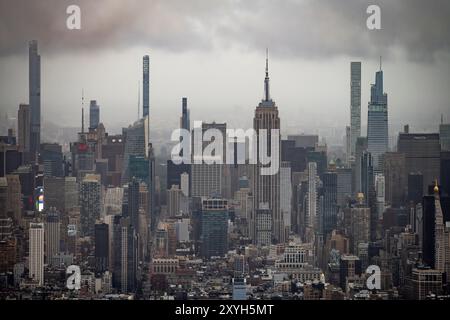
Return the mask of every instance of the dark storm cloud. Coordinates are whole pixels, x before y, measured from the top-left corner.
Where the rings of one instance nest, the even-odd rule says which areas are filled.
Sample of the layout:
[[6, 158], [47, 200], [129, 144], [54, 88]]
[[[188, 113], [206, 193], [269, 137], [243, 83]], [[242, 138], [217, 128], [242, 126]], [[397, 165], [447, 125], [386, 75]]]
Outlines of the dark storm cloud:
[[[237, 45], [259, 50], [268, 46], [280, 56], [299, 56], [309, 58], [321, 58], [339, 55], [361, 56], [387, 54], [392, 50], [403, 49], [411, 60], [430, 61], [439, 52], [449, 53], [450, 47], [450, 0], [427, 1], [417, 0], [385, 0], [379, 1], [359, 0], [286, 0], [280, 1], [240, 0], [171, 0], [164, 1], [124, 0], [0, 0], [0, 55], [9, 55], [23, 52], [27, 40], [37, 38], [43, 47], [52, 52], [60, 52], [77, 50], [106, 49], [120, 50], [129, 46], [140, 45], [177, 52], [192, 49], [207, 50], [216, 46], [224, 47]], [[79, 4], [82, 10], [82, 31], [70, 31], [65, 28], [66, 15], [65, 10], [69, 4]], [[381, 9], [381, 31], [369, 31], [366, 27], [366, 9], [369, 4], [378, 4]]]

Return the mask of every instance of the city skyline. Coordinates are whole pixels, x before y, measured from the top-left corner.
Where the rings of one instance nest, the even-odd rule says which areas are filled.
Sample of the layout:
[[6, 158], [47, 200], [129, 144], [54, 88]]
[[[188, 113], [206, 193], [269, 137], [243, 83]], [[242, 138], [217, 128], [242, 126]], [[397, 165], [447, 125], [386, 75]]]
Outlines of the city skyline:
[[[100, 15], [98, 9], [107, 2], [80, 0], [65, 11], [72, 15], [63, 31], [59, 30], [61, 17], [53, 12], [66, 1], [45, 0], [39, 5], [20, 0], [15, 5], [0, 1], [0, 11], [9, 10], [12, 16], [30, 19], [12, 31], [15, 21], [1, 17], [0, 27], [0, 104], [12, 104], [14, 117], [2, 106], [0, 141], [0, 300], [197, 300], [253, 300], [257, 306], [263, 300], [450, 300], [450, 89], [450, 44], [436, 39], [437, 28], [449, 25], [442, 13], [450, 4], [443, 4], [441, 10], [415, 2], [413, 8], [402, 0], [393, 4], [383, 1], [377, 6], [354, 0], [340, 6], [331, 1], [239, 2], [239, 7], [226, 0], [215, 6], [204, 0], [156, 2], [111, 0]], [[392, 14], [407, 13], [416, 23], [398, 16], [403, 25], [394, 25]], [[291, 27], [305, 38], [305, 43], [292, 38]], [[322, 14], [327, 18], [313, 28], [313, 20]], [[22, 55], [22, 41], [28, 48], [28, 60]], [[39, 27], [44, 18], [51, 28]], [[22, 81], [25, 66], [28, 81]], [[311, 24], [305, 33], [303, 23]]]
[[[97, 100], [102, 107], [104, 120], [117, 131], [135, 120], [137, 115], [139, 83], [142, 79], [142, 55], [149, 55], [151, 62], [151, 99], [154, 128], [178, 125], [169, 115], [178, 110], [179, 97], [189, 97], [192, 113], [190, 118], [208, 121], [223, 119], [231, 125], [250, 127], [254, 97], [263, 97], [263, 90], [256, 84], [261, 75], [260, 61], [264, 61], [265, 47], [271, 48], [272, 75], [279, 80], [273, 91], [282, 106], [280, 117], [285, 123], [284, 129], [292, 131], [299, 126], [306, 133], [317, 133], [317, 127], [334, 128], [336, 123], [349, 119], [350, 100], [347, 92], [348, 76], [348, 61], [362, 61], [361, 99], [362, 107], [362, 133], [366, 122], [366, 104], [370, 99], [370, 85], [381, 54], [387, 76], [385, 87], [391, 94], [390, 121], [396, 132], [404, 125], [403, 115], [408, 112], [411, 127], [421, 131], [437, 126], [442, 113], [445, 119], [450, 119], [448, 108], [449, 93], [444, 84], [449, 81], [449, 50], [445, 43], [426, 41], [410, 44], [413, 40], [406, 36], [415, 31], [431, 39], [448, 28], [426, 24], [430, 14], [435, 13], [437, 7], [421, 8], [420, 3], [410, 7], [401, 1], [395, 4], [381, 3], [386, 8], [382, 18], [383, 30], [369, 31], [365, 26], [366, 13], [359, 8], [363, 4], [345, 6], [339, 10], [327, 1], [314, 5], [300, 2], [274, 8], [274, 16], [266, 16], [271, 4], [256, 6], [253, 12], [250, 5], [233, 9], [223, 2], [224, 16], [230, 18], [245, 14], [254, 19], [276, 22], [285, 16], [287, 22], [298, 24], [298, 29], [303, 33], [292, 43], [275, 38], [272, 31], [264, 38], [261, 33], [267, 26], [258, 24], [257, 43], [245, 44], [229, 24], [222, 21], [213, 23], [207, 15], [208, 11], [218, 12], [209, 6], [197, 13], [178, 2], [160, 6], [156, 11], [174, 10], [173, 17], [162, 16], [170, 21], [167, 44], [154, 33], [155, 25], [142, 21], [137, 7], [141, 1], [135, 1], [125, 9], [130, 14], [137, 13], [133, 24], [119, 29], [129, 41], [121, 41], [116, 29], [112, 28], [111, 35], [100, 41], [99, 23], [111, 24], [114, 18], [123, 23], [118, 11], [123, 8], [119, 3], [102, 9], [111, 11], [112, 18], [96, 17], [102, 2], [95, 5], [79, 2], [83, 12], [82, 29], [72, 31], [65, 28], [65, 16], [58, 14], [57, 8], [64, 5], [64, 0], [53, 9], [46, 7], [53, 1], [41, 1], [39, 11], [54, 23], [60, 38], [40, 24], [31, 13], [34, 5], [11, 6], [4, 2], [2, 12], [29, 19], [28, 25], [18, 29], [10, 18], [4, 17], [5, 35], [0, 40], [0, 82], [1, 108], [13, 118], [17, 104], [26, 103], [28, 93], [22, 84], [27, 81], [26, 62], [26, 43], [35, 38], [39, 40], [42, 59], [42, 110], [47, 116], [42, 122], [58, 123], [71, 127], [77, 127], [79, 123], [80, 90], [84, 87], [86, 100]], [[307, 34], [303, 29], [314, 17], [321, 28], [329, 27], [340, 31], [337, 35], [345, 44], [352, 35], [357, 50], [335, 44], [336, 34], [320, 34], [320, 42], [310, 40], [322, 29]], [[405, 25], [400, 29], [393, 29], [394, 17], [386, 11], [410, 12], [415, 15], [422, 9], [426, 14], [418, 17], [420, 24], [397, 16]], [[184, 13], [203, 27], [211, 23], [214, 27], [214, 38], [202, 28], [196, 33], [195, 27], [184, 17], [178, 22], [187, 28], [175, 28], [172, 18]], [[304, 22], [298, 22], [287, 10], [302, 9], [299, 14], [310, 14]], [[193, 32], [197, 41], [205, 33], [206, 47], [201, 41], [185, 42]], [[233, 115], [240, 109], [250, 116], [241, 120]], [[288, 32], [291, 24], [274, 24], [281, 31]], [[334, 18], [323, 22], [321, 9]], [[391, 28], [405, 36], [400, 37], [395, 33], [382, 31]], [[102, 77], [103, 70], [112, 70], [111, 76]], [[247, 30], [249, 26], [238, 23], [235, 27]], [[216, 33], [219, 26], [228, 32]], [[142, 33], [142, 38], [136, 37], [136, 33]], [[141, 98], [141, 111], [144, 102]], [[430, 107], [423, 109], [425, 103]]]

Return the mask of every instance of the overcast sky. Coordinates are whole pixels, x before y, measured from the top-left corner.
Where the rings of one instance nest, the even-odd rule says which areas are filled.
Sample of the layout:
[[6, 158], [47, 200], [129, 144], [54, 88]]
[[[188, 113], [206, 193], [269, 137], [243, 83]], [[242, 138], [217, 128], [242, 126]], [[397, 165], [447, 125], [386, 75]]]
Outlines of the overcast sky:
[[[286, 133], [317, 132], [317, 128], [344, 127], [349, 124], [349, 103], [350, 61], [362, 61], [362, 121], [365, 128], [370, 86], [379, 67], [379, 55], [383, 56], [384, 88], [388, 95], [390, 122], [394, 129], [409, 122], [413, 130], [436, 130], [441, 114], [450, 122], [450, 1], [397, 0], [375, 1], [300, 0], [296, 1], [214, 0], [147, 1], [141, 0], [35, 0], [0, 0], [0, 107], [11, 115], [16, 113], [19, 103], [28, 101], [28, 40], [38, 39], [41, 56], [43, 123], [48, 121], [67, 126], [77, 126], [80, 122], [81, 91], [84, 87], [86, 100], [96, 99], [101, 107], [101, 119], [107, 128], [126, 126], [137, 118], [138, 84], [142, 77], [142, 56], [149, 53], [151, 68], [150, 110], [152, 127], [178, 126], [182, 97], [187, 95], [191, 114], [191, 120], [226, 121], [230, 127], [251, 126], [254, 109], [263, 96], [265, 49], [269, 48], [271, 93], [279, 108], [282, 126]], [[81, 7], [81, 30], [67, 30], [66, 25], [66, 7], [75, 3]], [[367, 6], [376, 3], [381, 7], [381, 30], [367, 30]]]

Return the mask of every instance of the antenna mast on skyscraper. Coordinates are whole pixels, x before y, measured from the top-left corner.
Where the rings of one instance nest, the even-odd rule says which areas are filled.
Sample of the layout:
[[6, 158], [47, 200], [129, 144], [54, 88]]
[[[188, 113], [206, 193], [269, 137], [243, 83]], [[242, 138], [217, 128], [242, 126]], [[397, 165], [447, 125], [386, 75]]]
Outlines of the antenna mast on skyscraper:
[[382, 57], [380, 54], [380, 72], [382, 69]]

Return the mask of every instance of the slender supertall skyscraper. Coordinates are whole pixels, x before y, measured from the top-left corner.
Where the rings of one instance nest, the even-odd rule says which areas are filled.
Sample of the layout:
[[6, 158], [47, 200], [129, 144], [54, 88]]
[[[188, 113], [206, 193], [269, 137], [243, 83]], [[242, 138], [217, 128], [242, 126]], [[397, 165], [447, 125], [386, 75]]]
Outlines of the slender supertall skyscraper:
[[41, 110], [40, 103], [41, 98], [40, 67], [40, 56], [38, 53], [38, 44], [36, 40], [29, 41], [29, 102], [31, 110], [31, 119], [30, 142], [30, 152], [32, 160], [36, 161], [39, 150], [40, 144], [41, 114]]
[[254, 129], [256, 133], [257, 143], [257, 152], [258, 158], [257, 163], [254, 167], [255, 169], [253, 181], [253, 189], [255, 194], [254, 199], [254, 206], [255, 210], [261, 209], [261, 205], [268, 204], [272, 217], [272, 237], [278, 243], [285, 241], [284, 234], [285, 236], [283, 219], [280, 208], [280, 175], [279, 171], [270, 175], [262, 175], [261, 170], [262, 166], [259, 145], [261, 130], [266, 130], [268, 135], [267, 140], [267, 149], [273, 157], [273, 152], [277, 152], [278, 161], [281, 163], [281, 159], [280, 150], [271, 150], [271, 139], [272, 129], [280, 129], [280, 120], [277, 106], [270, 96], [269, 86], [268, 57], [266, 57], [266, 74], [264, 82], [264, 97], [255, 110], [254, 123]]
[[371, 98], [368, 104], [368, 126], [367, 130], [368, 150], [371, 153], [373, 160], [374, 173], [383, 173], [382, 157], [388, 150], [388, 112], [387, 95], [383, 90], [383, 72], [381, 69], [381, 59], [380, 61], [380, 70], [376, 74], [376, 79], [375, 84], [372, 84], [371, 89]]
[[150, 82], [149, 75], [149, 57], [150, 56], [146, 55], [143, 58], [143, 117], [148, 116], [149, 114], [149, 86]]
[[355, 152], [356, 140], [361, 134], [361, 62], [351, 62], [351, 78], [350, 85], [351, 101], [350, 112], [351, 116], [350, 123], [350, 147], [351, 151], [349, 159], [354, 159]]

